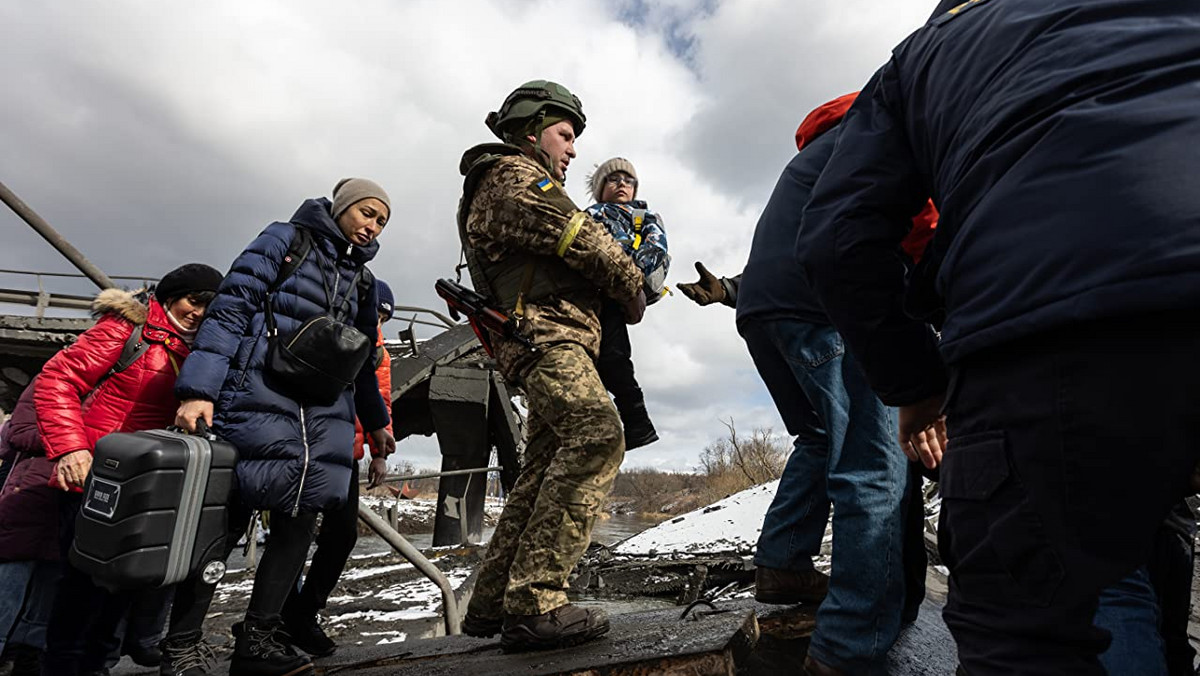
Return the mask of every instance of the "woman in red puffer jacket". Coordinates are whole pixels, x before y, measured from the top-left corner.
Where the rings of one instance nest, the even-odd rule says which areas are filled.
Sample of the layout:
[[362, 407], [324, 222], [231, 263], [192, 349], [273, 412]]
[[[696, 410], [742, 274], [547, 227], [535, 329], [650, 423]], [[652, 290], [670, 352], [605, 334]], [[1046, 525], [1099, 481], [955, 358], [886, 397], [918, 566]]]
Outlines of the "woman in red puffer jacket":
[[[74, 536], [75, 517], [82, 501], [82, 486], [90, 470], [96, 441], [107, 434], [161, 428], [171, 425], [179, 403], [173, 392], [175, 381], [206, 308], [223, 277], [219, 271], [202, 264], [187, 264], [166, 274], [149, 298], [112, 288], [99, 293], [92, 307], [99, 321], [46, 364], [35, 382], [33, 396], [38, 428], [47, 459], [56, 462], [50, 483], [61, 490], [59, 530], [63, 559]], [[110, 594], [95, 586], [89, 577], [67, 564], [57, 592], [47, 632], [43, 673], [69, 675], [102, 672], [112, 631], [133, 601], [133, 594]], [[145, 350], [129, 367], [113, 372], [132, 336]]]

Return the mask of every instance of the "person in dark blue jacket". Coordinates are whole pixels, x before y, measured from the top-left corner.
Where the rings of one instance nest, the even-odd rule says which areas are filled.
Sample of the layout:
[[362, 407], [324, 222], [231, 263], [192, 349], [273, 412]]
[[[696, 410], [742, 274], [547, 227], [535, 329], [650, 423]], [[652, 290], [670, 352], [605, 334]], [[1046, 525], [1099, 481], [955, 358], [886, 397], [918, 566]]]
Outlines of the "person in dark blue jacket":
[[[329, 406], [302, 404], [263, 377], [268, 347], [265, 307], [270, 301], [280, 337], [287, 335], [313, 316], [341, 312], [374, 344], [378, 323], [375, 284], [364, 281], [364, 267], [378, 251], [377, 239], [390, 215], [390, 203], [384, 190], [371, 181], [355, 178], [338, 182], [331, 201], [323, 198], [305, 200], [289, 221], [270, 224], [232, 264], [175, 384], [181, 404], [176, 422], [190, 431], [202, 417], [217, 435], [234, 444], [239, 452], [237, 474], [240, 497], [246, 508], [271, 511], [271, 538], [257, 571], [245, 623], [233, 657], [232, 673], [301, 674], [310, 661], [279, 639], [281, 608], [304, 563], [312, 538], [317, 513], [345, 503], [351, 485], [356, 414], [380, 448], [393, 451], [396, 443], [386, 429], [390, 417], [377, 385], [373, 358], [368, 357], [355, 382]], [[279, 270], [299, 230], [308, 230], [312, 247], [293, 273], [280, 281]], [[180, 625], [173, 616], [172, 631]]]
[[[1200, 300], [1200, 158], [1194, 150], [1200, 138], [1200, 5], [1157, 0], [972, 0], [934, 18], [897, 47], [849, 111], [839, 143], [808, 204], [797, 244], [798, 255], [825, 309], [883, 401], [900, 407], [900, 436], [908, 456], [942, 466], [941, 551], [953, 575], [944, 619], [958, 642], [960, 660], [968, 674], [1103, 673], [1098, 658], [1110, 636], [1092, 624], [1101, 591], [1144, 566], [1158, 525], [1185, 493], [1200, 444], [1194, 413], [1200, 406], [1200, 328], [1193, 316]], [[920, 264], [908, 279], [897, 246], [909, 229], [908, 220], [931, 196], [941, 211], [940, 225]], [[913, 316], [942, 320], [941, 344], [930, 327]], [[953, 445], [941, 455], [947, 432]]]

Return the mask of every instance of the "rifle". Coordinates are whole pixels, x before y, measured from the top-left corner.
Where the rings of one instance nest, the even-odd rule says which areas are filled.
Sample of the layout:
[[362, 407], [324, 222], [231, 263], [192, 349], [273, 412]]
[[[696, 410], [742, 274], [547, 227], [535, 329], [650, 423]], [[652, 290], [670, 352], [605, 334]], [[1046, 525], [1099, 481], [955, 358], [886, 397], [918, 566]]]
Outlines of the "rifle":
[[494, 332], [508, 339], [514, 340], [535, 353], [537, 349], [531, 340], [518, 332], [516, 319], [493, 307], [483, 295], [456, 282], [446, 279], [438, 279], [435, 284], [435, 291], [447, 304], [451, 317], [457, 320], [461, 314], [465, 316], [489, 356], [494, 356], [490, 337], [488, 331]]

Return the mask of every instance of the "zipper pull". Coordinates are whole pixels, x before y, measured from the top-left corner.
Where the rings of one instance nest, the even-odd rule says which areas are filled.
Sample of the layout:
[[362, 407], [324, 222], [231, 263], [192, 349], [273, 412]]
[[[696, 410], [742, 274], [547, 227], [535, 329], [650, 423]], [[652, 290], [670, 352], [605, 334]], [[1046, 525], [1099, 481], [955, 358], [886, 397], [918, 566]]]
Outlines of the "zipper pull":
[[346, 256], [350, 256], [353, 250], [353, 244], [348, 244], [347, 250], [346, 250], [345, 254]]

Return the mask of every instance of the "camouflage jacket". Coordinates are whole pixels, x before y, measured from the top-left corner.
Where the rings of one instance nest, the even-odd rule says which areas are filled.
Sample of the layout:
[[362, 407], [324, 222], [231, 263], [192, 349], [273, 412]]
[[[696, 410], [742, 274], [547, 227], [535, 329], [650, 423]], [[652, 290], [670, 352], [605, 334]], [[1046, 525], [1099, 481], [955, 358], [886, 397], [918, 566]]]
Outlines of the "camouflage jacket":
[[[577, 209], [565, 192], [536, 161], [523, 155], [509, 155], [498, 158], [480, 179], [465, 213], [465, 244], [482, 264], [499, 261], [509, 256], [533, 254], [539, 257], [539, 265], [564, 265], [583, 279], [577, 289], [526, 302], [519, 329], [537, 346], [566, 342], [579, 343], [595, 359], [598, 354], [600, 338], [599, 309], [604, 296], [620, 301], [630, 300], [643, 285], [641, 272], [605, 229]], [[498, 364], [504, 376], [516, 380], [533, 362], [533, 355], [518, 343], [494, 334], [493, 343]], [[487, 158], [487, 145], [467, 150], [460, 167], [465, 176], [472, 165]]]

